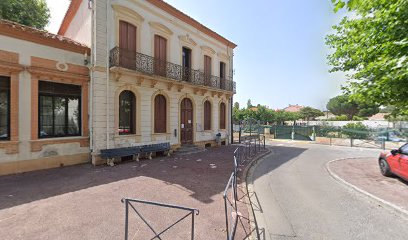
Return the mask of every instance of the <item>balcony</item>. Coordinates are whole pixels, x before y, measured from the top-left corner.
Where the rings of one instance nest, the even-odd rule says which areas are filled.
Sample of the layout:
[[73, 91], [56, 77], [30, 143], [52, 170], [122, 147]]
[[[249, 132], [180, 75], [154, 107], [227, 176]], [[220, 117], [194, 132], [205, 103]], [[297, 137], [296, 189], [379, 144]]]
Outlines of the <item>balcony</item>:
[[137, 71], [141, 73], [153, 76], [159, 76], [176, 81], [189, 83], [195, 85], [208, 87], [220, 90], [230, 91], [231, 92], [236, 93], [236, 83], [229, 78], [221, 78], [216, 76], [208, 75], [201, 71], [188, 68], [172, 63], [160, 60], [144, 54], [115, 47], [110, 52], [110, 67], [120, 67]]

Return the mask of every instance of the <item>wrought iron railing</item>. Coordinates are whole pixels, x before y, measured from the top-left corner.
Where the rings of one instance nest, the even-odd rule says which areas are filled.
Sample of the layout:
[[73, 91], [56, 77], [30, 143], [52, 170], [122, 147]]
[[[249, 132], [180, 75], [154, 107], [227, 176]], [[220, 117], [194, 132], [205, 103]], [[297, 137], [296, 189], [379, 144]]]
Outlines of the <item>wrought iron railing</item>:
[[230, 77], [222, 78], [206, 74], [202, 71], [184, 67], [180, 65], [158, 59], [141, 53], [116, 47], [110, 51], [110, 67], [121, 67], [137, 71], [145, 74], [161, 76], [167, 78], [177, 81], [187, 82], [196, 85], [205, 86], [233, 92], [236, 93], [236, 84]]

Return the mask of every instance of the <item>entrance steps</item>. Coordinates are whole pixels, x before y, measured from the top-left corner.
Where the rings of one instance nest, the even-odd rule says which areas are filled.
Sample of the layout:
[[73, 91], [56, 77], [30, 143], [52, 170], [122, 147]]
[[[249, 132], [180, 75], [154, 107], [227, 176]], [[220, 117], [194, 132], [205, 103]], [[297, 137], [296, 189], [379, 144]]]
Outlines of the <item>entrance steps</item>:
[[190, 154], [203, 152], [207, 150], [192, 144], [186, 144], [184, 145], [183, 145], [175, 151], [175, 154], [178, 155], [186, 155]]

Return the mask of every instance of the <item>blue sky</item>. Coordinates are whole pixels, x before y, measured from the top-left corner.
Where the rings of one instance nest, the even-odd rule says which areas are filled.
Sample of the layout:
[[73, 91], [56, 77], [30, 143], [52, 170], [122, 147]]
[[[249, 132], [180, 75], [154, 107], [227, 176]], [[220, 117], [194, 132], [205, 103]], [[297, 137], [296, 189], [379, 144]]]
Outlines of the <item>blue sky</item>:
[[[324, 36], [331, 31], [331, 26], [340, 20], [341, 14], [333, 14], [331, 0], [253, 0], [249, 1], [239, 0], [207, 0], [203, 1], [181, 0], [167, 0], [167, 2], [238, 45], [235, 50], [234, 61], [235, 74], [234, 79], [237, 83], [237, 93], [234, 97], [234, 101], [238, 101], [244, 107], [249, 97], [253, 104], [258, 104], [266, 105], [274, 109], [283, 108], [290, 104], [297, 104], [310, 106], [323, 109], [330, 98], [340, 93], [340, 87], [345, 81], [344, 73], [329, 74], [326, 58], [328, 50], [324, 43]], [[52, 32], [56, 32], [69, 4], [69, 0], [47, 0], [52, 17], [48, 30]]]

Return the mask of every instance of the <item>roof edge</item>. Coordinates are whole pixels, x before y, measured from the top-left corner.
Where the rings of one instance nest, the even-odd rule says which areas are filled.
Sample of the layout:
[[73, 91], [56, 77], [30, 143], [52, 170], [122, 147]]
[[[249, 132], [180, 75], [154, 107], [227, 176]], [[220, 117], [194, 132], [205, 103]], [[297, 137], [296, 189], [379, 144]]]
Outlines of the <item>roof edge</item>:
[[71, 0], [71, 2], [65, 15], [59, 29], [58, 34], [59, 35], [64, 35], [66, 32], [69, 26], [76, 14], [82, 2], [82, 0]]

